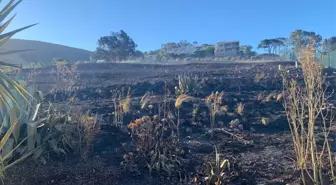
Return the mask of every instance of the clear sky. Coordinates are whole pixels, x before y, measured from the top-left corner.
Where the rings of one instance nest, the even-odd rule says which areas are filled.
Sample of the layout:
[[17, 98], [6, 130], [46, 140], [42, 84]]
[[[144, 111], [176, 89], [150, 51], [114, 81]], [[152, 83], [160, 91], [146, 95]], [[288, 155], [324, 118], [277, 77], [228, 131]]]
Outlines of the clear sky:
[[336, 0], [25, 0], [13, 11], [18, 14], [8, 30], [34, 23], [40, 24], [18, 34], [14, 38], [46, 41], [90, 50], [95, 50], [99, 36], [109, 35], [111, 31], [118, 31], [122, 29], [128, 33], [138, 45], [138, 50], [145, 51], [157, 49], [165, 42], [187, 40], [191, 42], [196, 41], [202, 44], [207, 43], [212, 44], [219, 41], [239, 40], [243, 44], [249, 44], [256, 46], [261, 39], [279, 37], [288, 37], [291, 31], [298, 29], [317, 32], [324, 37], [336, 36]]

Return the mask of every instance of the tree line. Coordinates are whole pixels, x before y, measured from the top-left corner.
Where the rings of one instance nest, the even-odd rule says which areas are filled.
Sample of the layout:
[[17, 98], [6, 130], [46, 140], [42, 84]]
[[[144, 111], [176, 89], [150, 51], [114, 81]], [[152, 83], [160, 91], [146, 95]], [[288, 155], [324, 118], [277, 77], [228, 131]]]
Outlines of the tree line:
[[[185, 40], [178, 42], [170, 42], [162, 45], [160, 49], [147, 52], [142, 52], [136, 49], [137, 45], [131, 37], [124, 31], [120, 30], [119, 32], [113, 32], [108, 36], [103, 36], [98, 39], [98, 45], [92, 56], [92, 60], [120, 61], [137, 58], [142, 58], [142, 59], [150, 57], [155, 60], [163, 60], [180, 58], [195, 58], [214, 57], [215, 48], [214, 45], [206, 44], [200, 45], [196, 42], [191, 43]], [[316, 42], [314, 43], [326, 51], [336, 50], [336, 37], [323, 40], [321, 35], [312, 32], [301, 30], [294, 30], [288, 38], [282, 37], [273, 38], [261, 40], [256, 49], [263, 49], [268, 52], [266, 53], [280, 55], [293, 60], [295, 57], [295, 52], [301, 47], [309, 44], [312, 39]], [[239, 49], [239, 56], [249, 58], [257, 55], [252, 46], [250, 45], [241, 45]]]

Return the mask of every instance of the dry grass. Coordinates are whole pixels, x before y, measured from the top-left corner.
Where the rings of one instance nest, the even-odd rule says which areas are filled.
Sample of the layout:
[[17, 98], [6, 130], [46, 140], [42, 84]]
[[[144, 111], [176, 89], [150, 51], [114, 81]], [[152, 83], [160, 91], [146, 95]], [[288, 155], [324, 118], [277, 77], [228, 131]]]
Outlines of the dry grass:
[[205, 101], [208, 106], [210, 114], [211, 130], [212, 130], [211, 135], [212, 138], [213, 136], [213, 132], [215, 120], [216, 113], [219, 111], [222, 105], [222, 101], [224, 96], [224, 92], [220, 92], [219, 94], [218, 90], [216, 93], [212, 93], [208, 96], [205, 99]]
[[258, 94], [256, 99], [258, 100], [256, 101], [260, 101], [263, 100], [264, 96], [264, 93], [260, 93]]
[[179, 133], [180, 117], [180, 109], [184, 101], [185, 102], [195, 99], [193, 97], [185, 94], [182, 94], [178, 96], [175, 102], [175, 106], [177, 109], [177, 115], [178, 113], [177, 122], [177, 135], [179, 138]]
[[146, 92], [142, 97], [140, 101], [141, 109], [143, 109], [147, 107], [150, 103], [152, 98], [152, 96], [150, 92]]
[[239, 115], [243, 115], [244, 111], [244, 104], [242, 103], [238, 103], [236, 106], [235, 112]]
[[255, 84], [256, 83], [259, 83], [261, 80], [265, 78], [265, 73], [263, 72], [259, 73], [257, 73], [254, 79]]
[[[301, 63], [304, 78], [304, 82], [302, 83], [294, 79], [290, 80], [283, 74], [283, 80], [284, 88], [288, 94], [288, 98], [285, 99], [284, 104], [292, 135], [293, 144], [296, 155], [297, 167], [301, 172], [301, 176], [303, 183], [312, 182], [315, 184], [326, 184], [324, 171], [329, 171], [331, 176], [334, 180], [334, 185], [336, 181], [334, 173], [334, 155], [331, 151], [330, 145], [328, 138], [332, 124], [332, 119], [330, 111], [324, 109], [324, 105], [329, 98], [326, 93], [323, 87], [322, 72], [323, 67], [318, 58], [316, 49], [313, 42], [309, 47], [303, 47], [301, 52], [297, 54]], [[317, 120], [321, 120], [322, 135], [324, 139], [322, 146], [317, 143], [319, 130], [319, 125], [317, 125]]]
[[269, 125], [270, 121], [269, 118], [262, 117], [261, 121], [260, 122], [264, 125], [266, 126]]
[[183, 103], [184, 102], [185, 102], [189, 101], [193, 99], [193, 97], [185, 94], [182, 94], [178, 96], [175, 102], [175, 106], [178, 110], [180, 108]]

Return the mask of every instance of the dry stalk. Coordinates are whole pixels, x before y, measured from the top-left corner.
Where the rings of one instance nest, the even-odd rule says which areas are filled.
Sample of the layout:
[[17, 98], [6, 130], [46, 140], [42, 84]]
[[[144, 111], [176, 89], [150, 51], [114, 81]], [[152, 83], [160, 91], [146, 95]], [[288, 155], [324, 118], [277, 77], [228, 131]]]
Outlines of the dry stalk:
[[[206, 97], [205, 101], [208, 106], [210, 114], [211, 129], [213, 132], [214, 127], [216, 113], [220, 110], [221, 107], [224, 94], [224, 92], [219, 93], [218, 90], [216, 93], [212, 93], [207, 97]], [[212, 131], [211, 133], [211, 137], [213, 137], [213, 133]]]
[[179, 95], [177, 98], [175, 102], [175, 106], [177, 109], [177, 115], [178, 113], [177, 122], [177, 135], [179, 138], [179, 133], [180, 117], [180, 110], [181, 106], [183, 103], [184, 102], [189, 101], [194, 99], [193, 97], [185, 94], [181, 94], [183, 95]]
[[[303, 85], [297, 80], [292, 79], [289, 82], [284, 74], [283, 79], [284, 88], [289, 96], [285, 98], [284, 105], [292, 136], [297, 162], [297, 166], [301, 173], [302, 180], [304, 184], [310, 180], [316, 184], [325, 184], [323, 170], [327, 162], [329, 165], [332, 177], [334, 178], [333, 158], [328, 141], [328, 137], [331, 125], [331, 121], [327, 126], [327, 118], [325, 114], [328, 110], [324, 111], [324, 106], [328, 98], [325, 90], [323, 87], [322, 72], [323, 68], [317, 57], [317, 52], [313, 44], [308, 47], [303, 49], [302, 53], [299, 53], [299, 59], [301, 63], [304, 79]], [[319, 146], [316, 141], [317, 137], [316, 133], [320, 130], [317, 129], [317, 120], [322, 119], [322, 132], [324, 136], [324, 142], [323, 146]], [[325, 160], [326, 156], [329, 160]]]

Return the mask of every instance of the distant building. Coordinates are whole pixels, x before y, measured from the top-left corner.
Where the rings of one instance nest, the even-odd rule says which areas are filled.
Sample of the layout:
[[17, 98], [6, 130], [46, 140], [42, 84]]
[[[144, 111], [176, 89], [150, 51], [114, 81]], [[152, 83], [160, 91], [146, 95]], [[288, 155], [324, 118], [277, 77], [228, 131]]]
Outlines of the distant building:
[[230, 42], [219, 42], [215, 44], [215, 49], [214, 53], [215, 57], [235, 56], [237, 56], [239, 53], [239, 41], [232, 41]]
[[97, 60], [96, 63], [106, 63], [106, 61], [104, 60]]

